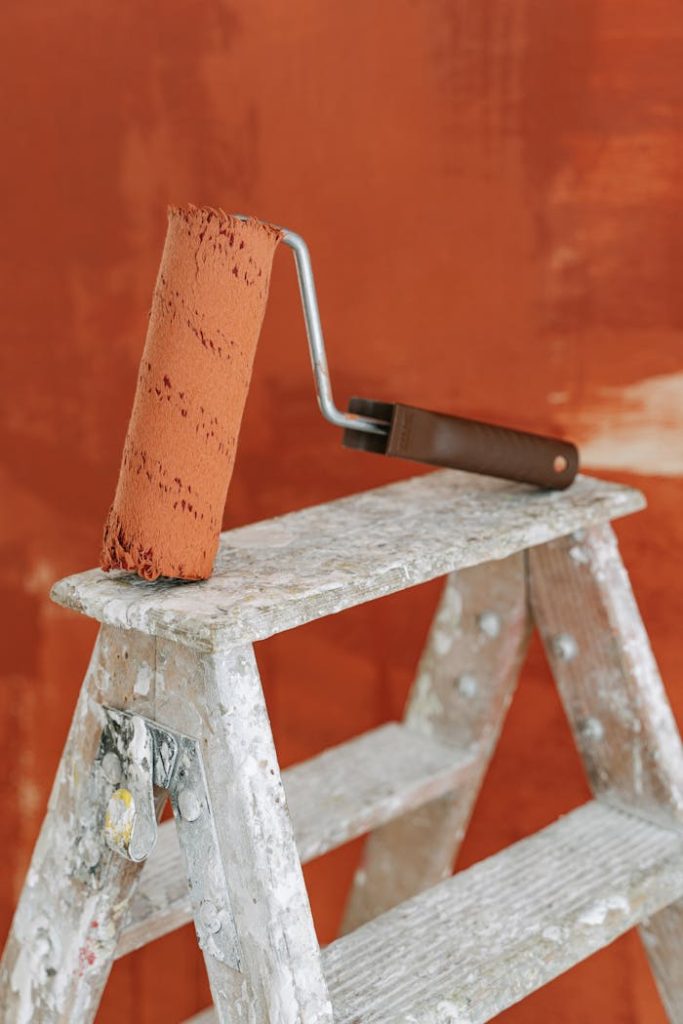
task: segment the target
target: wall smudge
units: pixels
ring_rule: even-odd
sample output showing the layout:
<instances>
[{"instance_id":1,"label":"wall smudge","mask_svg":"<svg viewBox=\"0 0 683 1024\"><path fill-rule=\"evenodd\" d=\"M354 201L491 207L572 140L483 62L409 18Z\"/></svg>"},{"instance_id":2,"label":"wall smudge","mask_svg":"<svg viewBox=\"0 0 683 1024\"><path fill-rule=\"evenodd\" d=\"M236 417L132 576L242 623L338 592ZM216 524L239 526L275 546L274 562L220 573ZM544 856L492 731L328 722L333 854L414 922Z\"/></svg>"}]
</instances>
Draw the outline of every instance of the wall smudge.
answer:
<instances>
[{"instance_id":1,"label":"wall smudge","mask_svg":"<svg viewBox=\"0 0 683 1024\"><path fill-rule=\"evenodd\" d=\"M654 476L683 476L683 372L645 379L636 384L620 388L601 388L594 401L587 400L573 418L574 430L581 439L582 460L585 467L600 469L620 470Z\"/></svg>"}]
</instances>

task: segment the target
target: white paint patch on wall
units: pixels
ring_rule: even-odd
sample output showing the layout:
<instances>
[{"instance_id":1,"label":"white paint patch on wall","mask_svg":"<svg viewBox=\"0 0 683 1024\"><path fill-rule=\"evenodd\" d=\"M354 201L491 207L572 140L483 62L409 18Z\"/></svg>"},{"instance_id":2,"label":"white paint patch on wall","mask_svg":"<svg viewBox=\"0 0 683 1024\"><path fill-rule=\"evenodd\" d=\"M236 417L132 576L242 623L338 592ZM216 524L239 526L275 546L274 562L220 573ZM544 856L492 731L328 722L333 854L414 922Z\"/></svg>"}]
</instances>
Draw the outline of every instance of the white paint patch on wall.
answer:
<instances>
[{"instance_id":1,"label":"white paint patch on wall","mask_svg":"<svg viewBox=\"0 0 683 1024\"><path fill-rule=\"evenodd\" d=\"M617 469L657 476L683 476L683 372L647 378L635 385L623 388L606 388L601 390L594 406L578 412L571 425L583 441L580 445L583 467L597 469Z\"/></svg>"}]
</instances>

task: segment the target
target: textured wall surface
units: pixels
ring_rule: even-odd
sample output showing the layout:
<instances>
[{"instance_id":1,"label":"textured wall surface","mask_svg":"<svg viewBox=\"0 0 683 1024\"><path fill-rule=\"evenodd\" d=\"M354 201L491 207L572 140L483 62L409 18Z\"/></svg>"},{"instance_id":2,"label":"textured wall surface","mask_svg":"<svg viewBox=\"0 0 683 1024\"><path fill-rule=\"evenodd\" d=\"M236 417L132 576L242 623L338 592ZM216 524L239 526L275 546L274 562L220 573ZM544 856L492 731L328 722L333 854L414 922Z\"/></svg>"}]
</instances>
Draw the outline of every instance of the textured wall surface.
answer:
<instances>
[{"instance_id":1,"label":"textured wall surface","mask_svg":"<svg viewBox=\"0 0 683 1024\"><path fill-rule=\"evenodd\" d=\"M51 606L46 595L53 579L96 564L104 515L112 498L170 203L208 203L269 218L302 232L311 245L339 400L354 392L568 433L584 444L591 467L644 489L651 508L617 528L678 718L683 712L681 684L683 403L682 11L674 0L406 0L145 2L10 0L2 14L2 303L2 428L0 735L6 771L0 799L3 863L0 894L3 930L9 922L93 640L95 625ZM287 764L399 713L438 593L433 584L262 643L258 653L282 758ZM235 525L411 474L409 467L341 449L338 434L317 415L292 264L279 252L225 520ZM585 783L541 655L535 646L460 860L467 864L546 823L586 797ZM511 1022L661 1024L664 1019L636 937L630 935L503 1016ZM189 928L116 965L100 1019L141 1024L181 1020L209 999ZM320 937L332 937L359 849L355 843L306 869Z\"/></svg>"}]
</instances>

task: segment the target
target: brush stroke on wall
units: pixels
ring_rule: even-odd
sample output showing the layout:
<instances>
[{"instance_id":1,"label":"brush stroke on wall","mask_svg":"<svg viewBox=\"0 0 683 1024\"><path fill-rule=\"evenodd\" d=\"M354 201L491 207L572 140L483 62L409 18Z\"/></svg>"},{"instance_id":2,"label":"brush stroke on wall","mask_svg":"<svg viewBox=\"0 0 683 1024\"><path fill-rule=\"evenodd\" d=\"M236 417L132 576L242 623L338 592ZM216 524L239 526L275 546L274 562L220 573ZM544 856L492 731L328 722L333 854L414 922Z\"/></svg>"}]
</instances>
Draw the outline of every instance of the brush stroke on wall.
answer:
<instances>
[{"instance_id":1,"label":"brush stroke on wall","mask_svg":"<svg viewBox=\"0 0 683 1024\"><path fill-rule=\"evenodd\" d=\"M582 439L582 457L584 467L617 470L656 476L683 476L683 372L646 379L636 384L622 388L601 388L593 401L587 401L574 417L573 429Z\"/></svg>"}]
</instances>

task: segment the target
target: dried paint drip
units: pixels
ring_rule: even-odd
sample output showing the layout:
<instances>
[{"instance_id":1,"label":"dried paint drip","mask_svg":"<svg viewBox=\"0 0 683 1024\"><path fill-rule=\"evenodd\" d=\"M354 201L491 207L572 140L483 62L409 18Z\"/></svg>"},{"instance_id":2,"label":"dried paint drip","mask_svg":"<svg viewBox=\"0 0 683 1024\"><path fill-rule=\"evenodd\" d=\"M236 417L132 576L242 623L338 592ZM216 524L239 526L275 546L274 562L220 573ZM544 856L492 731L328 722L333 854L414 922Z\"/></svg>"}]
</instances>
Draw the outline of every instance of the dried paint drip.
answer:
<instances>
[{"instance_id":1,"label":"dried paint drip","mask_svg":"<svg viewBox=\"0 0 683 1024\"><path fill-rule=\"evenodd\" d=\"M132 570L150 581L162 575L186 580L209 577L218 544L225 500L234 464L239 430L267 299L272 259L281 234L277 229L254 220L242 221L210 208L170 208L167 236L154 294L148 330L115 498L106 520L101 568Z\"/></svg>"}]
</instances>

